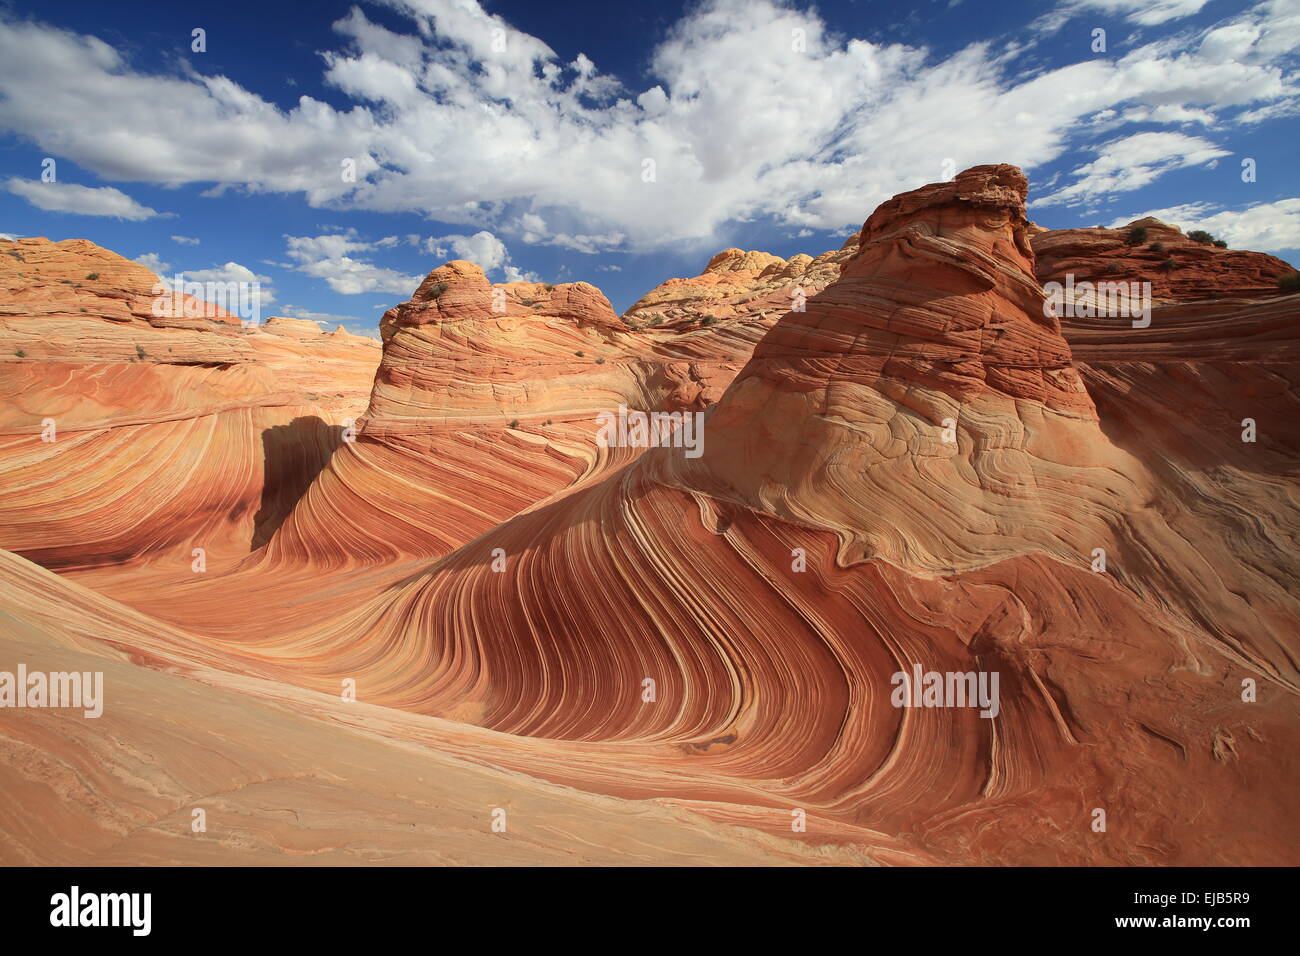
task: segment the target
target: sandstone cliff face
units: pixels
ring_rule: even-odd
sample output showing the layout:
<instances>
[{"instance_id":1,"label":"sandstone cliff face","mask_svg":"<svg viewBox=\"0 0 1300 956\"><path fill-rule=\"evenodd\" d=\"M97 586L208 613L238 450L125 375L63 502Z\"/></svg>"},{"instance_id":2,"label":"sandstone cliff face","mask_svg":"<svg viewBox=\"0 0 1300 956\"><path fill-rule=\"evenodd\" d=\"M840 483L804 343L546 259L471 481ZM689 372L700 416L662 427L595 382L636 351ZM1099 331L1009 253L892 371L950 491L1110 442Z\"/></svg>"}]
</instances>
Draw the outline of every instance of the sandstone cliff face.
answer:
<instances>
[{"instance_id":1,"label":"sandstone cliff face","mask_svg":"<svg viewBox=\"0 0 1300 956\"><path fill-rule=\"evenodd\" d=\"M809 302L807 312L788 314L769 332L710 419L710 447L701 466L720 491L749 505L845 534L845 549L923 571L948 571L989 561L991 547L1006 555L1040 526L1059 535L1059 516L1069 512L1070 467L1118 469L1112 453L1101 441L1092 407L1055 318L1044 315L1023 213L1026 180L1012 167L972 170L955 180L907 193L882 205L863 226L856 255L845 264L839 280Z\"/></svg>"},{"instance_id":2,"label":"sandstone cliff face","mask_svg":"<svg viewBox=\"0 0 1300 956\"><path fill-rule=\"evenodd\" d=\"M634 455L595 447L596 415L603 409L647 403L633 361L637 345L599 290L585 282L553 286L529 283L491 284L478 266L458 259L431 271L410 301L386 312L381 322L383 355L356 442L345 443L272 544L271 561L373 562L414 556L439 557L549 495Z\"/></svg>"},{"instance_id":3,"label":"sandstone cliff face","mask_svg":"<svg viewBox=\"0 0 1300 956\"><path fill-rule=\"evenodd\" d=\"M49 567L75 568L159 558L189 568L196 546L211 552L213 563L237 561L282 518L338 440L340 419L363 409L380 348L373 340L315 333L291 320L273 320L264 328L244 329L235 315L185 296L160 295L159 278L146 268L83 240L0 242L0 470L5 474L0 543Z\"/></svg>"},{"instance_id":4,"label":"sandstone cliff face","mask_svg":"<svg viewBox=\"0 0 1300 956\"><path fill-rule=\"evenodd\" d=\"M704 285L727 291L732 315L703 324L698 283L679 281L679 310L667 325L634 310L620 319L600 290L585 282L554 285L531 283L491 284L478 266L458 259L431 271L411 300L387 312L380 323L385 350L357 442L342 449L275 541L270 559L297 561L310 556L328 561L443 555L553 494L589 481L638 457L641 449L600 447L596 441L598 415L624 407L646 411L701 411L716 402L782 307L788 308L790 283L805 282L808 295L829 281L843 256L795 257L792 265L766 254L729 251L713 257Z\"/></svg>"},{"instance_id":5,"label":"sandstone cliff face","mask_svg":"<svg viewBox=\"0 0 1300 956\"><path fill-rule=\"evenodd\" d=\"M1300 527L1297 296L1233 296L1158 304L1147 328L1045 310L1038 236L1025 217L1026 178L1014 166L980 166L885 202L842 249L820 263L726 250L697 279L666 282L621 320L592 285L491 284L472 263L448 262L383 319L383 359L355 441L342 443L264 550L208 575L124 567L56 578L0 553L0 578L20 597L18 646L132 656L116 672L143 693L186 696L196 712L193 732L151 733L139 717L113 726L120 739L156 741L175 777L135 785L131 758L82 738L78 746L118 772L96 786L149 807L231 787L231 773L190 772L194 738L266 777L285 775L275 799L332 811L289 824L235 798L256 853L275 859L276 844L334 853L336 826L363 847L388 844L367 805L413 800L404 772L453 773L486 802L514 796L552 826L538 832L540 859L592 813L590 795L627 807L694 811L691 834L656 816L649 828L676 853L806 861L810 844L830 863L1294 864L1296 827L1286 798L1300 781L1295 528ZM703 456L690 459L680 448L604 449L594 440L594 413L617 406L705 412ZM8 819L6 832L40 833L76 860L74 833L108 845L134 822L109 807L66 798ZM915 671L999 675L999 707L896 707L893 677ZM249 738L268 726L325 763L332 782L328 798L301 781L302 765L272 759ZM47 777L74 788L73 772L11 760L13 790ZM542 806L537 788L492 775L499 770L574 787L579 796ZM132 837L127 844L148 859L188 858L187 847ZM647 840L604 818L588 841ZM794 278L818 285L801 312L788 309ZM352 680L361 703L337 704L340 684ZM763 833L737 849L732 824ZM28 753L39 734L28 729L9 750ZM807 833L791 833L791 811L807 813ZM14 856L38 856L38 841L23 840ZM350 761L329 756L343 732ZM122 404L82 397L77 410ZM292 342L298 325L263 332Z\"/></svg>"}]
</instances>

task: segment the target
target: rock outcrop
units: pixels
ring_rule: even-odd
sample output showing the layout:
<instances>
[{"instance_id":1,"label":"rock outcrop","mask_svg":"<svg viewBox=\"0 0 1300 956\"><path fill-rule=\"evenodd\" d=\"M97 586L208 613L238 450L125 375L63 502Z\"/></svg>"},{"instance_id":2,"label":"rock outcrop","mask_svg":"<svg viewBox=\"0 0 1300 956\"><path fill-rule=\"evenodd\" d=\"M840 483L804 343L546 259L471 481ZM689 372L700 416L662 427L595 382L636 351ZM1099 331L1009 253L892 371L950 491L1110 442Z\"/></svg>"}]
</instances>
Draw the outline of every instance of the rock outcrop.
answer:
<instances>
[{"instance_id":1,"label":"rock outcrop","mask_svg":"<svg viewBox=\"0 0 1300 956\"><path fill-rule=\"evenodd\" d=\"M1227 298L1253 298L1279 295L1278 278L1296 270L1279 258L1262 253L1221 248L1209 242L1199 242L1185 236L1180 229L1153 218L1139 219L1120 229L1088 228L1038 231L1031 241L1037 258L1037 275L1041 282L1065 282L1068 274L1076 281L1101 282L1150 282L1152 299L1158 303Z\"/></svg>"},{"instance_id":2,"label":"rock outcrop","mask_svg":"<svg viewBox=\"0 0 1300 956\"><path fill-rule=\"evenodd\" d=\"M382 321L383 359L355 441L344 441L261 551L208 575L111 568L55 577L0 553L0 577L18 598L19 642L72 658L109 647L117 680L172 700L188 692L197 709L191 737L263 775L296 773L250 740L250 727L269 728L327 768L329 795L291 781L271 791L294 806L327 807L363 845L387 844L358 806L406 806L411 794L392 745L422 774L456 758L455 782L482 794L514 794L543 825L536 860L556 851L592 796L701 817L694 839L657 815L638 839L669 841L660 859L713 847L732 860L737 825L760 833L746 850L803 861L811 844L831 863L1294 865L1296 828L1288 798L1300 782L1297 557L1300 443L1300 296L1266 295L1233 266L1233 295L1192 300L1170 292L1146 326L1056 315L1047 305L1020 169L981 166L886 201L838 253L819 261L726 250L697 279L667 282L620 320L592 285L492 284L469 262L444 264ZM78 744L117 772L96 785L115 796L93 811L74 795L4 817L5 832L83 834L90 843L130 829L119 802L181 806L193 794L232 790L231 774L178 772L142 796L122 750L83 737ZM604 448L592 418L617 406L701 415L703 447ZM330 821L267 822L236 799L252 830L319 850ZM186 846L132 837L133 859L192 859ZM587 836L616 860L628 833L605 817ZM5 781L25 792L52 778L73 794L72 776L35 767ZM159 746L169 766L191 751L172 729ZM11 754L32 752L39 729L0 738ZM1108 258L1107 246L1049 258L1052 266ZM563 784L571 796L541 807L535 781ZM112 727L129 746L146 734L139 717ZM792 310L789 285L822 283ZM326 751L340 738L361 769ZM14 856L39 857L39 840L22 840ZM261 859L274 853L263 836L248 839Z\"/></svg>"},{"instance_id":3,"label":"rock outcrop","mask_svg":"<svg viewBox=\"0 0 1300 956\"><path fill-rule=\"evenodd\" d=\"M713 258L702 286L727 292L729 316L703 322L698 283L681 279L677 292L648 295L663 306L676 294L671 320L664 324L634 309L620 319L602 293L591 284L490 283L478 265L457 259L428 274L411 300L387 312L380 323L385 349L368 408L355 441L342 448L272 546L271 560L375 561L415 556L440 557L553 494L591 481L639 456L641 449L603 447L596 441L599 415L624 407L647 412L701 411L716 402L752 352L754 344L789 301L791 283L805 282L808 296L829 282L847 252L785 262L773 256L729 250Z\"/></svg>"},{"instance_id":4,"label":"rock outcrop","mask_svg":"<svg viewBox=\"0 0 1300 956\"><path fill-rule=\"evenodd\" d=\"M172 295L151 270L83 240L22 239L0 244L0 497L0 544L49 567L72 569L160 559L188 569L198 548L216 565L241 560L284 516L340 439L344 419L363 410L379 355L378 342L363 337L322 333L316 324L276 318L263 327L243 328L239 317L186 295Z\"/></svg>"},{"instance_id":5,"label":"rock outcrop","mask_svg":"<svg viewBox=\"0 0 1300 956\"><path fill-rule=\"evenodd\" d=\"M640 407L647 402L631 360L637 346L600 291L585 281L554 286L534 283L491 284L478 266L458 259L431 271L410 301L386 312L380 324L384 345L368 408L357 428L356 441L345 443L271 545L271 561L369 562L415 556L439 557L546 497L631 455L595 447L596 414L621 403Z\"/></svg>"}]
</instances>

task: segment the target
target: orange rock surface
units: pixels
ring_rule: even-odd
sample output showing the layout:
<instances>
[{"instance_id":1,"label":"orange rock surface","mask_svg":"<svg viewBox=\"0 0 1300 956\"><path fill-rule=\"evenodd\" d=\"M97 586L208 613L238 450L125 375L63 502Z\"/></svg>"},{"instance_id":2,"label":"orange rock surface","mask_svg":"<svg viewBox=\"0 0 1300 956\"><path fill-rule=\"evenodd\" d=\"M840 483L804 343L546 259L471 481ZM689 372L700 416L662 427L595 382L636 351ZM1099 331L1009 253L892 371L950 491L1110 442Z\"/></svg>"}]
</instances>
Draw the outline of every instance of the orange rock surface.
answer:
<instances>
[{"instance_id":1,"label":"orange rock surface","mask_svg":"<svg viewBox=\"0 0 1300 956\"><path fill-rule=\"evenodd\" d=\"M240 560L265 539L328 459L347 418L363 411L381 349L376 341L343 333L322 333L315 324L275 318L256 328L242 328L239 319L208 303L157 295L159 278L147 268L83 240L0 242L0 466L5 494L0 502L0 544L51 568L83 568L158 558L189 566L194 547L202 547L217 564Z\"/></svg>"},{"instance_id":2,"label":"orange rock surface","mask_svg":"<svg viewBox=\"0 0 1300 956\"><path fill-rule=\"evenodd\" d=\"M1077 280L1098 281L1151 282L1153 299L1158 302L1186 301L1232 297L1265 297L1279 294L1277 279L1296 270L1275 256L1257 252L1227 249L1189 239L1178 228L1149 217L1119 229L1091 228L1041 231L1031 239L1037 259L1036 273L1041 282L1064 281L1067 274L1073 274ZM1146 232L1142 242L1130 244L1129 231L1139 227Z\"/></svg>"},{"instance_id":3,"label":"orange rock surface","mask_svg":"<svg viewBox=\"0 0 1300 956\"><path fill-rule=\"evenodd\" d=\"M699 323L699 284L685 279L670 323L662 324L636 306L620 319L600 291L590 284L490 283L478 266L458 259L430 272L411 300L387 312L381 323L385 351L356 441L341 448L273 544L268 560L371 561L417 555L440 557L552 494L592 480L638 456L639 449L600 447L595 440L599 413L624 407L648 411L701 411L716 402L788 299L791 282L804 282L810 295L839 271L830 253L813 267L775 270L768 267L785 261L761 253L721 254L712 261L704 286L727 290L732 314L715 323ZM726 275L726 286L711 284L711 277ZM642 301L668 301L656 291ZM743 269L752 259L764 268Z\"/></svg>"},{"instance_id":4,"label":"orange rock surface","mask_svg":"<svg viewBox=\"0 0 1300 956\"><path fill-rule=\"evenodd\" d=\"M1006 165L977 167L885 202L842 249L819 263L727 250L699 278L666 282L620 319L592 285L491 284L472 263L448 262L382 320L383 358L355 441L343 441L263 548L207 572L133 561L146 538L121 532L119 561L76 572L39 521L3 543L65 574L1 553L10 654L109 673L108 733L66 715L0 716L5 791L22 795L0 814L10 861L288 861L309 853L340 862L753 862L903 864L1295 864L1297 828L1288 801L1300 781L1297 629L1300 296L1267 295L1225 264L1216 298L1168 290L1143 329L1113 318L1059 318L1044 304L1043 234L1025 219L1026 177ZM703 414L704 449L602 447L593 416L617 406ZM998 675L996 706L899 706L896 676L920 673ZM124 412L129 391L78 392L37 361L15 363L89 421ZM121 499L95 468L80 490L70 466L42 478L50 496L26 508L59 512L53 488ZM149 393L148 403L219 405L224 379ZM237 365L273 384L294 375L285 356ZM201 841L186 832L190 808L212 804L219 824ZM22 487L36 438L26 440L3 487ZM490 814L508 804L511 834L489 844ZM169 475L198 442L179 440L158 472ZM1055 263L1109 258L1110 240ZM788 285L822 283L793 311Z\"/></svg>"}]
</instances>

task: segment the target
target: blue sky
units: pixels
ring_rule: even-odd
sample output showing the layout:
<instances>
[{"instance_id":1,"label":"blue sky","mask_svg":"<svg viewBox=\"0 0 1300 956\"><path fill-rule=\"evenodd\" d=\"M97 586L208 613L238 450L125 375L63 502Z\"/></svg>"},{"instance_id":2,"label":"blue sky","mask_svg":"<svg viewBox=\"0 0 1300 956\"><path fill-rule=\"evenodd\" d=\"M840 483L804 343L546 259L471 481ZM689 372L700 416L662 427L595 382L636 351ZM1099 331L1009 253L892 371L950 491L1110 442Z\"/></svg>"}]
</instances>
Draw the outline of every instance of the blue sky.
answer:
<instances>
[{"instance_id":1,"label":"blue sky","mask_svg":"<svg viewBox=\"0 0 1300 956\"><path fill-rule=\"evenodd\" d=\"M1300 72L1300 0L1073 0L1034 3L959 1L797 3L751 0L642 4L384 0L380 2L17 3L0 1L0 234L89 239L163 272L193 280L258 278L270 298L262 313L296 315L372 333L383 310L409 297L421 277L450 257L477 260L494 280L591 281L621 310L666 277L698 274L711 254L730 245L786 255L836 248L887 197L983 162L1016 162L1031 178L1030 216L1048 228L1117 223L1148 214L1300 261ZM41 181L45 160L54 160L55 182ZM1254 181L1244 181L1242 160L1253 160ZM194 29L203 29L204 51L194 51Z\"/></svg>"}]
</instances>

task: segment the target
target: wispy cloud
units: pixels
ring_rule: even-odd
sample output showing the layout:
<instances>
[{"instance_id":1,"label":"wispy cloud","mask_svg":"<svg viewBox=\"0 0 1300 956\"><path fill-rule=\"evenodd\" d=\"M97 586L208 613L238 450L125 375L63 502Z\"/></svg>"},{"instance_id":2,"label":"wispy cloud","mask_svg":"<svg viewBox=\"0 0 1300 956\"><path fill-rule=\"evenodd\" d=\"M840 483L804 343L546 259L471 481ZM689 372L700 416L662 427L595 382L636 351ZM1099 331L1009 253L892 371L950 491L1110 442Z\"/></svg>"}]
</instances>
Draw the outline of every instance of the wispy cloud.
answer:
<instances>
[{"instance_id":1,"label":"wispy cloud","mask_svg":"<svg viewBox=\"0 0 1300 956\"><path fill-rule=\"evenodd\" d=\"M12 177L5 184L6 190L42 210L92 216L103 216L135 221L145 220L166 215L139 203L123 192L113 187L91 187L60 182L50 182Z\"/></svg>"},{"instance_id":2,"label":"wispy cloud","mask_svg":"<svg viewBox=\"0 0 1300 956\"><path fill-rule=\"evenodd\" d=\"M1210 0L1067 0L1033 22L1032 29L1048 32L1058 30L1072 19L1088 14L1111 17L1118 17L1141 26L1153 26L1197 14Z\"/></svg>"},{"instance_id":3,"label":"wispy cloud","mask_svg":"<svg viewBox=\"0 0 1300 956\"><path fill-rule=\"evenodd\" d=\"M1033 205L1076 205L1093 202L1102 197L1135 190L1147 185L1169 170L1207 163L1231 153L1202 138L1174 132L1145 132L1110 141L1096 148L1097 159L1073 170L1075 181L1070 185L1037 199Z\"/></svg>"}]
</instances>

